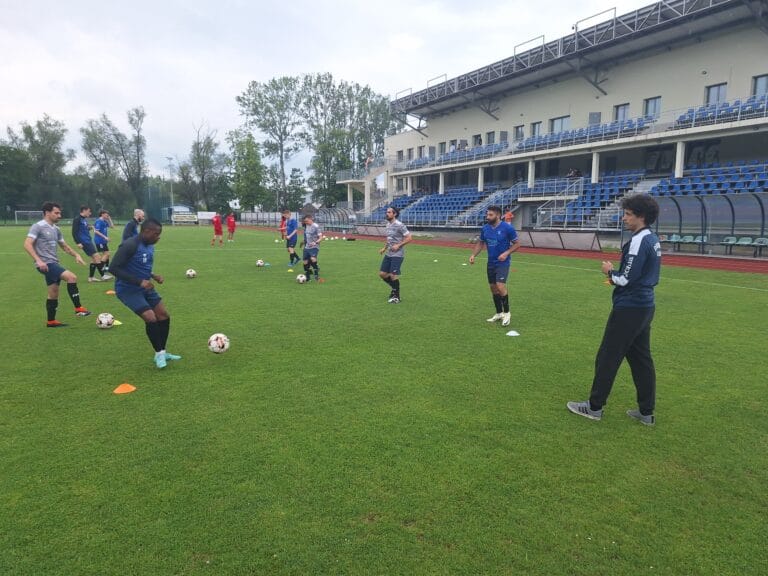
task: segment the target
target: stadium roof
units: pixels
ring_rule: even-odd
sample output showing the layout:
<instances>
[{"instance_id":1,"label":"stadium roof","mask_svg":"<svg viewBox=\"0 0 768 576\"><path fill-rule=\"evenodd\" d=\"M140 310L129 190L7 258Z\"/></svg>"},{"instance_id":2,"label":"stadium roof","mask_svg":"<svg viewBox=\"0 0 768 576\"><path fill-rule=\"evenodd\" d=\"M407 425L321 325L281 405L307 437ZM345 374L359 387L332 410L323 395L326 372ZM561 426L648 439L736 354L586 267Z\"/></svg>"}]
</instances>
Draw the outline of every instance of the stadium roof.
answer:
<instances>
[{"instance_id":1,"label":"stadium roof","mask_svg":"<svg viewBox=\"0 0 768 576\"><path fill-rule=\"evenodd\" d=\"M559 81L567 77L580 76L603 94L607 94L601 85L605 78L604 68L608 65L614 66L618 61L636 59L676 45L698 41L704 36L741 25L759 26L768 35L768 0L673 0L659 2L620 16L614 15L610 20L582 29L578 24L594 19L595 15L575 23L572 34L551 42L545 42L542 35L540 45L485 67L393 100L390 104L393 113L400 116L433 117L443 115L459 108L474 105L495 118L496 103L500 99L525 88Z\"/></svg>"}]
</instances>

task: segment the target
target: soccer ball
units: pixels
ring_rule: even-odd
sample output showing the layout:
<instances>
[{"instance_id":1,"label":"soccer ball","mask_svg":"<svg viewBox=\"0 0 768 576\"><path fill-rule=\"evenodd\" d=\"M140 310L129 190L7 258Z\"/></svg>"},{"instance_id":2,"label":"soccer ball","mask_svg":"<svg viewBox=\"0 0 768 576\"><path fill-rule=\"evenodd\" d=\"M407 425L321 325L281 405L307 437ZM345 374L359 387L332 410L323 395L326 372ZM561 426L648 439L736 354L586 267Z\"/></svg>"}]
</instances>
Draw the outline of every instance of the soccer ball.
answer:
<instances>
[{"instance_id":1,"label":"soccer ball","mask_svg":"<svg viewBox=\"0 0 768 576\"><path fill-rule=\"evenodd\" d=\"M186 270L186 277L191 279L196 277L197 274L195 270L190 268L191 269Z\"/></svg>"},{"instance_id":2,"label":"soccer ball","mask_svg":"<svg viewBox=\"0 0 768 576\"><path fill-rule=\"evenodd\" d=\"M296 281L301 284L305 283L307 281L307 277L303 274L299 274L296 278Z\"/></svg>"},{"instance_id":3,"label":"soccer ball","mask_svg":"<svg viewBox=\"0 0 768 576\"><path fill-rule=\"evenodd\" d=\"M213 352L218 354L226 352L230 348L230 343L229 338L225 335L221 333L215 333L209 337L208 342L208 346L209 350Z\"/></svg>"},{"instance_id":4,"label":"soccer ball","mask_svg":"<svg viewBox=\"0 0 768 576\"><path fill-rule=\"evenodd\" d=\"M259 259L256 262L256 266L258 267L262 267L266 264L265 263L263 260Z\"/></svg>"},{"instance_id":5,"label":"soccer ball","mask_svg":"<svg viewBox=\"0 0 768 576\"><path fill-rule=\"evenodd\" d=\"M97 327L101 329L107 329L112 327L114 323L114 317L109 313L101 313L97 316L96 321Z\"/></svg>"}]
</instances>

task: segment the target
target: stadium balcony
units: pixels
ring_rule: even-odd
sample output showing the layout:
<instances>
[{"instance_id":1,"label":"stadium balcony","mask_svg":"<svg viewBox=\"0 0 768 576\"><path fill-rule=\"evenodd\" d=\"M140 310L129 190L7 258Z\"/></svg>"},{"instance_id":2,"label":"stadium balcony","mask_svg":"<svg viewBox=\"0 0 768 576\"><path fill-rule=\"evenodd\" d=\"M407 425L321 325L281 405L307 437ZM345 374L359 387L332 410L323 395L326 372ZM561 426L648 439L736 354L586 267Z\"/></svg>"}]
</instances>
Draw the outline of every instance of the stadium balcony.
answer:
<instances>
[{"instance_id":1,"label":"stadium balcony","mask_svg":"<svg viewBox=\"0 0 768 576\"><path fill-rule=\"evenodd\" d=\"M729 194L750 192L757 193L768 191L768 161L753 160L748 163L744 161L721 166L716 163L708 164L706 168L688 170L686 175L681 178L673 178L663 179L651 189L650 194L657 196L675 196Z\"/></svg>"},{"instance_id":2,"label":"stadium balcony","mask_svg":"<svg viewBox=\"0 0 768 576\"><path fill-rule=\"evenodd\" d=\"M733 101L733 103L723 102L711 104L689 109L678 117L673 128L678 129L684 129L693 127L765 117L768 111L768 93L760 95L753 95L743 100L739 99Z\"/></svg>"},{"instance_id":3,"label":"stadium balcony","mask_svg":"<svg viewBox=\"0 0 768 576\"><path fill-rule=\"evenodd\" d=\"M499 187L495 184L487 184L483 192L479 192L477 187L461 186L447 189L444 194L430 194L409 205L401 211L400 220L406 224L428 226L445 226L453 219L487 196L494 193Z\"/></svg>"}]
</instances>

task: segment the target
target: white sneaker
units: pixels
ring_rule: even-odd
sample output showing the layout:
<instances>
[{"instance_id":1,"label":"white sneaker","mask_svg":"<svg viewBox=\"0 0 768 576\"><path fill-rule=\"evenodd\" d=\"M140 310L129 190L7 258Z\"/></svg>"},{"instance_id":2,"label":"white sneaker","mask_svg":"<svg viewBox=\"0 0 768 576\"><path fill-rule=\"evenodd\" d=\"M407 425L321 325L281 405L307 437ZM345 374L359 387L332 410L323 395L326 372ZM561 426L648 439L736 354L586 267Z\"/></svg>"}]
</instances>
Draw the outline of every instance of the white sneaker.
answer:
<instances>
[{"instance_id":1,"label":"white sneaker","mask_svg":"<svg viewBox=\"0 0 768 576\"><path fill-rule=\"evenodd\" d=\"M511 314L512 313L508 312L502 314L502 326L509 326L511 321Z\"/></svg>"},{"instance_id":2,"label":"white sneaker","mask_svg":"<svg viewBox=\"0 0 768 576\"><path fill-rule=\"evenodd\" d=\"M114 278L115 277L108 273L106 273L102 276L101 280L109 280Z\"/></svg>"},{"instance_id":3,"label":"white sneaker","mask_svg":"<svg viewBox=\"0 0 768 576\"><path fill-rule=\"evenodd\" d=\"M89 277L88 280L89 283L96 282L101 282L101 279L100 279L93 277Z\"/></svg>"},{"instance_id":4,"label":"white sneaker","mask_svg":"<svg viewBox=\"0 0 768 576\"><path fill-rule=\"evenodd\" d=\"M495 322L501 320L504 316L504 314L502 313L496 313L495 315L490 318L487 319L487 322Z\"/></svg>"}]
</instances>

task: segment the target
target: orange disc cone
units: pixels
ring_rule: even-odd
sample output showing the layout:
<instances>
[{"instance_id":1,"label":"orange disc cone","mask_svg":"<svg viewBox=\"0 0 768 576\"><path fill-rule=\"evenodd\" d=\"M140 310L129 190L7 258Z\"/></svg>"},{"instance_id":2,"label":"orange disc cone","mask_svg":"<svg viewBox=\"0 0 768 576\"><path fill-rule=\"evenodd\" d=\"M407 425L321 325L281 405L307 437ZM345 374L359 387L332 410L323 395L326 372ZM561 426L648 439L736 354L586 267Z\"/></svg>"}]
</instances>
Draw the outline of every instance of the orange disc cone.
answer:
<instances>
[{"instance_id":1,"label":"orange disc cone","mask_svg":"<svg viewBox=\"0 0 768 576\"><path fill-rule=\"evenodd\" d=\"M117 293L113 290L107 290L105 293L105 294L110 295L114 295Z\"/></svg>"},{"instance_id":2,"label":"orange disc cone","mask_svg":"<svg viewBox=\"0 0 768 576\"><path fill-rule=\"evenodd\" d=\"M113 394L127 394L132 392L136 390L136 387L128 383L123 383L114 389Z\"/></svg>"}]
</instances>

